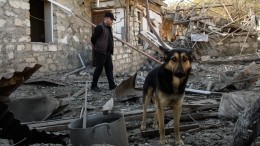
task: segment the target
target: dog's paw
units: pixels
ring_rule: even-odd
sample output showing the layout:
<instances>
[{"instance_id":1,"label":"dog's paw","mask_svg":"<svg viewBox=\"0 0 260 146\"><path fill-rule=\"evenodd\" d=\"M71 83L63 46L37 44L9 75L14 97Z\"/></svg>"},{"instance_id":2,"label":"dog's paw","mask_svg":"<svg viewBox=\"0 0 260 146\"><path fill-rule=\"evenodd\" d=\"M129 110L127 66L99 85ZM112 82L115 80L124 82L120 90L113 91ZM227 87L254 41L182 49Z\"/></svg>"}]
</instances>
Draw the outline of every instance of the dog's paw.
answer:
<instances>
[{"instance_id":1,"label":"dog's paw","mask_svg":"<svg viewBox=\"0 0 260 146\"><path fill-rule=\"evenodd\" d=\"M167 144L168 142L165 138L164 139L160 139L160 144Z\"/></svg>"},{"instance_id":2,"label":"dog's paw","mask_svg":"<svg viewBox=\"0 0 260 146\"><path fill-rule=\"evenodd\" d=\"M184 144L185 143L181 140L175 142L175 146L183 146Z\"/></svg>"}]
</instances>

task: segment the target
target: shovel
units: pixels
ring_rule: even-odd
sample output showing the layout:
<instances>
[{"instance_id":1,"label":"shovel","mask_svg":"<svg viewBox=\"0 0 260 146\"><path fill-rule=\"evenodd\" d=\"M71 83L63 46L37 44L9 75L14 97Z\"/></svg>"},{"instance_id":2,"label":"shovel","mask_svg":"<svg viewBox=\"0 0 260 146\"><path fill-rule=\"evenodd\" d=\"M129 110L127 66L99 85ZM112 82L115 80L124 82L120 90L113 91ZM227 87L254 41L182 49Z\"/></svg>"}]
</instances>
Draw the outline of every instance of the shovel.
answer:
<instances>
[{"instance_id":1,"label":"shovel","mask_svg":"<svg viewBox=\"0 0 260 146\"><path fill-rule=\"evenodd\" d=\"M136 72L135 74L134 74L130 77L124 80L117 86L115 90L115 94L118 100L121 101L126 100L128 99L130 95L135 95L139 93L140 95L140 91L136 89L135 88L135 82L137 74Z\"/></svg>"}]
</instances>

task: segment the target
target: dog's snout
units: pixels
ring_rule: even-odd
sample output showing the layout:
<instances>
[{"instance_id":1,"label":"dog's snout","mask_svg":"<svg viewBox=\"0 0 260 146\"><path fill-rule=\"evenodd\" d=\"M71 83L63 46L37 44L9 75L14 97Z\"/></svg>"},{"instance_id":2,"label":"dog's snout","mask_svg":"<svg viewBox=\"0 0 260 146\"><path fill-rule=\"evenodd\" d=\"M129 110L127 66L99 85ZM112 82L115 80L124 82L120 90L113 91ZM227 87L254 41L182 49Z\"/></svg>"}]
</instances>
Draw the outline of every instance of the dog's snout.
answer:
<instances>
[{"instance_id":1,"label":"dog's snout","mask_svg":"<svg viewBox=\"0 0 260 146\"><path fill-rule=\"evenodd\" d=\"M175 74L176 77L181 78L185 76L185 74L182 70L178 70Z\"/></svg>"}]
</instances>

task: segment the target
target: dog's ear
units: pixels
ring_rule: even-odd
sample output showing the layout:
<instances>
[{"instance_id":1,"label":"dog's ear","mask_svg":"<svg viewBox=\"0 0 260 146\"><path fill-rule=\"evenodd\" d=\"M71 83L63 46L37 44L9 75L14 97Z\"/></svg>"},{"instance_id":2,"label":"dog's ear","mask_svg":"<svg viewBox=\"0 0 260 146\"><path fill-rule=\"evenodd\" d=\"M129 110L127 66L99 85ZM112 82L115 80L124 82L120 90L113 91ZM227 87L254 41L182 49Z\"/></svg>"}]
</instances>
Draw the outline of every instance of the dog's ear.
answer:
<instances>
[{"instance_id":1,"label":"dog's ear","mask_svg":"<svg viewBox=\"0 0 260 146\"><path fill-rule=\"evenodd\" d=\"M159 46L159 48L163 53L163 54L165 60L168 56L168 49L165 48L161 46Z\"/></svg>"}]
</instances>

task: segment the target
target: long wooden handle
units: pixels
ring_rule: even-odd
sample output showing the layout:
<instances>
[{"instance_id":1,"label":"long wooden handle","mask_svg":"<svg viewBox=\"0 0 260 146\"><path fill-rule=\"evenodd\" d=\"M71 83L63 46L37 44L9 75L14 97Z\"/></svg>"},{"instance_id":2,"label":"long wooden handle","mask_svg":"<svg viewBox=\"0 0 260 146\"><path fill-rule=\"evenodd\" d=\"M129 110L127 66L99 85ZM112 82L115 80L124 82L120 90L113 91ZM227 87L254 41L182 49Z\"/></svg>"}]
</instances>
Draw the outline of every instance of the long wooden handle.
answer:
<instances>
[{"instance_id":1,"label":"long wooden handle","mask_svg":"<svg viewBox=\"0 0 260 146\"><path fill-rule=\"evenodd\" d=\"M122 40L114 35L113 36L113 37L124 44L137 51L143 55L149 58L150 59L151 59L156 62L160 64L161 64L163 63L152 56L144 52L139 49L138 49L130 44ZM87 20L86 20L80 16L76 14L75 15L75 16L88 23L95 27L97 26L91 22Z\"/></svg>"}]
</instances>

